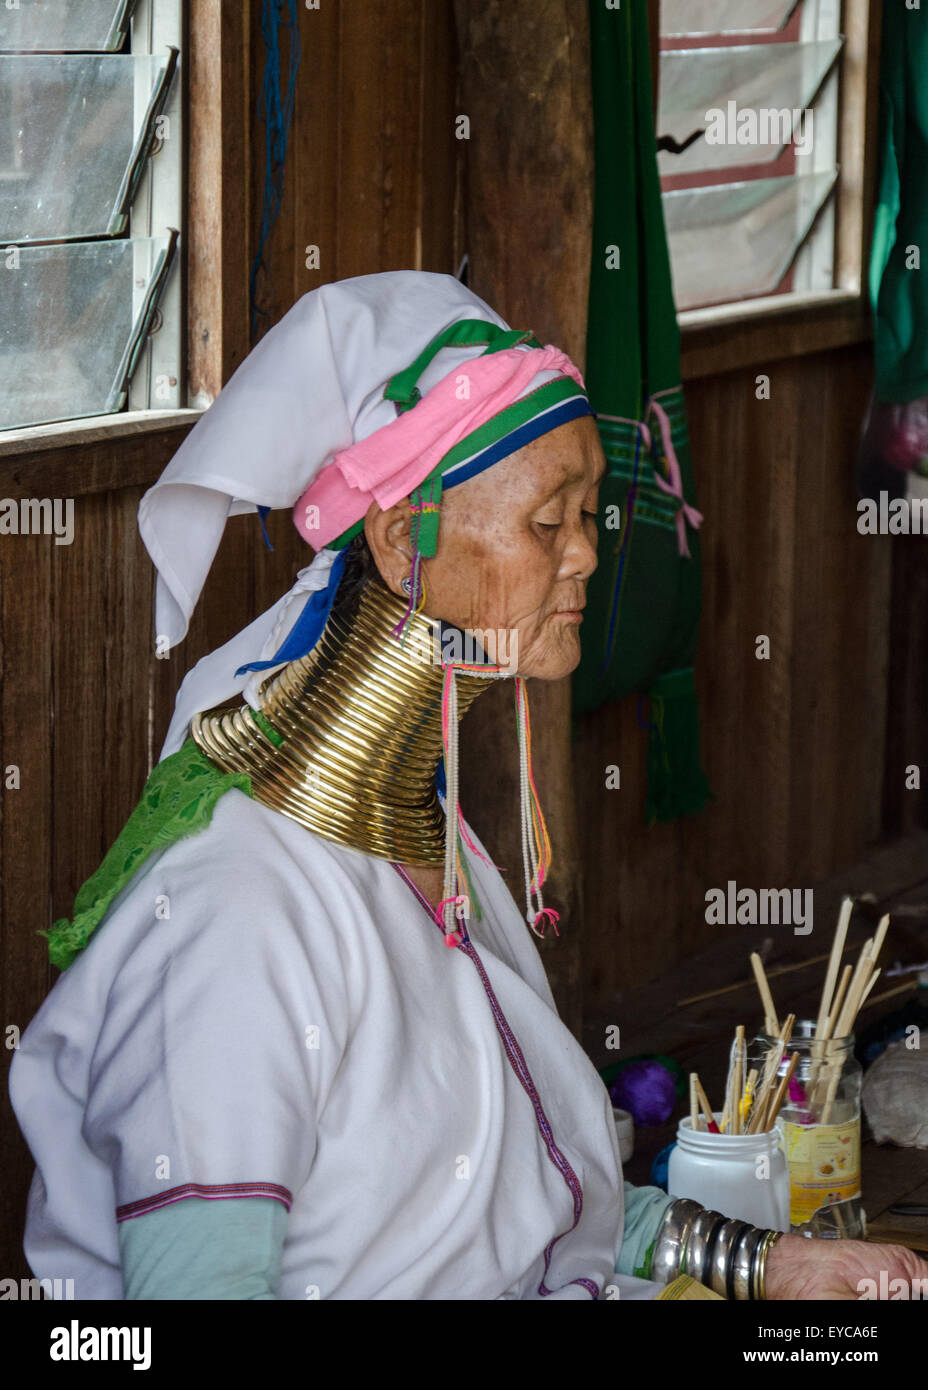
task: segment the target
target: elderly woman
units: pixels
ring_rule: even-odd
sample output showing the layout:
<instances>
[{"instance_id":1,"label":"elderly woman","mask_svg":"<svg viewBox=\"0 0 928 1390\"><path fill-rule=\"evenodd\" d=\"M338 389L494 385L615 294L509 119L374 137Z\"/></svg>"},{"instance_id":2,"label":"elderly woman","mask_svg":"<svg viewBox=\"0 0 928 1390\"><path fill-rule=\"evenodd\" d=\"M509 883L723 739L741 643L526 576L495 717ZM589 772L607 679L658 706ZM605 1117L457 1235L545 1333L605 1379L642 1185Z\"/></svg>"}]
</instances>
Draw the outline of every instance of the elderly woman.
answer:
<instances>
[{"instance_id":1,"label":"elderly woman","mask_svg":"<svg viewBox=\"0 0 928 1390\"><path fill-rule=\"evenodd\" d=\"M12 1068L12 1102L36 1160L24 1245L35 1275L73 1278L78 1299L556 1299L653 1298L682 1267L729 1297L856 1297L856 1280L881 1268L912 1277L920 1263L905 1250L782 1238L623 1181L609 1098L594 1067L558 1017L532 935L556 917L541 896L550 850L532 778L525 678L560 679L577 666L586 583L596 564L596 502L605 461L579 373L562 353L516 331L452 278L404 271L330 285L303 298L244 363L141 504L140 528L158 571L158 650L182 638L230 511L286 505L317 557L275 607L187 674L164 749L135 813L65 921L50 933L53 960L66 970L23 1038ZM520 757L524 914L457 806L459 715L498 679L512 681Z\"/></svg>"}]
</instances>

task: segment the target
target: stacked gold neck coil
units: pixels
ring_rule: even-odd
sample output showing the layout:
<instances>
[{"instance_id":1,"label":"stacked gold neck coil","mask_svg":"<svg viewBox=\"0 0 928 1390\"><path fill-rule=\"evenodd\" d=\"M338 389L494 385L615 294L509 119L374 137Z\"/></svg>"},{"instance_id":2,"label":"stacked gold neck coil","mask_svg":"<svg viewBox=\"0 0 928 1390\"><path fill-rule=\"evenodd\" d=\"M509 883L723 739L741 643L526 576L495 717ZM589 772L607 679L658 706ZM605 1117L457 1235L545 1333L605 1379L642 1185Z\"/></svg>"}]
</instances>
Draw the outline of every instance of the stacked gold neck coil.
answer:
<instances>
[{"instance_id":1,"label":"stacked gold neck coil","mask_svg":"<svg viewBox=\"0 0 928 1390\"><path fill-rule=\"evenodd\" d=\"M379 857L417 865L443 863L445 822L434 781L442 747L440 638L438 621L417 613L407 626L404 645L391 632L407 609L376 577L364 590L355 616L347 622L331 615L313 652L288 664L264 685L259 719L247 703L235 709L219 708L194 716L190 732L199 747L220 768L248 773L255 798L323 837ZM459 715L490 685L491 676L456 673ZM266 719L283 741L278 747L260 725Z\"/></svg>"}]
</instances>

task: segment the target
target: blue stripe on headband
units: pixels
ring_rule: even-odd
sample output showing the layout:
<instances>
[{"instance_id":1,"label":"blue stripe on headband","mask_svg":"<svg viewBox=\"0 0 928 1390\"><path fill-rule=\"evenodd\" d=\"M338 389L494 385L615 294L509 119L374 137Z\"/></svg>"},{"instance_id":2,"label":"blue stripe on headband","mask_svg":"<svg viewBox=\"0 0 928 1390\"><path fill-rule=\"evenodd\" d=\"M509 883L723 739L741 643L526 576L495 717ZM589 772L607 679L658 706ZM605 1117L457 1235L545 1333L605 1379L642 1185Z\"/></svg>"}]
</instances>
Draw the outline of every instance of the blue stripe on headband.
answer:
<instances>
[{"instance_id":1,"label":"blue stripe on headband","mask_svg":"<svg viewBox=\"0 0 928 1390\"><path fill-rule=\"evenodd\" d=\"M560 425L585 415L595 415L586 396L578 395L534 417L530 420L471 458L449 468L442 476L442 488L453 487L477 475L489 467Z\"/></svg>"}]
</instances>

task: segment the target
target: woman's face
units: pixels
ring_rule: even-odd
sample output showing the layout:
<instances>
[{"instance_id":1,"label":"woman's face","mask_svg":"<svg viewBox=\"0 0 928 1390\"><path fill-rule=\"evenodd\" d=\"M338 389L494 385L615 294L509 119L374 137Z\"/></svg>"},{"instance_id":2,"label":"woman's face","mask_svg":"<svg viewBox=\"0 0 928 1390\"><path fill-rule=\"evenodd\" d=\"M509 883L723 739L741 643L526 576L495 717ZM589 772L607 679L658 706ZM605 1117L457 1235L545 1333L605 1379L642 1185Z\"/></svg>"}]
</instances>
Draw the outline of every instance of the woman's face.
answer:
<instances>
[{"instance_id":1,"label":"woman's face","mask_svg":"<svg viewBox=\"0 0 928 1390\"><path fill-rule=\"evenodd\" d=\"M474 478L443 493L437 555L421 564L425 583L424 613L476 634L492 658L526 676L554 680L569 674L580 661L580 629L588 579L596 565L598 486L606 467L593 417L586 416L552 430ZM406 500L385 513L372 505L364 528L379 571L391 590L402 597L401 580L410 574L409 506ZM493 633L497 651L491 651L480 634Z\"/></svg>"}]
</instances>

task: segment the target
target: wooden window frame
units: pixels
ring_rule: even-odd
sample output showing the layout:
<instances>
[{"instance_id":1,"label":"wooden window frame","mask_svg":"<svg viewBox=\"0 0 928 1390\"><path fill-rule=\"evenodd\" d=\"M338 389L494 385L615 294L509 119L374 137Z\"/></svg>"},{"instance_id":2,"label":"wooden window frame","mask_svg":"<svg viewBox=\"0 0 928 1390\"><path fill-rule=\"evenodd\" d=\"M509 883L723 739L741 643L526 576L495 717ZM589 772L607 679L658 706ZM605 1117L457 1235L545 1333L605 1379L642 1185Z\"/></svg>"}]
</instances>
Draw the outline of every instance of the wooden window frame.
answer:
<instances>
[{"instance_id":1,"label":"wooden window frame","mask_svg":"<svg viewBox=\"0 0 928 1390\"><path fill-rule=\"evenodd\" d=\"M840 60L841 103L839 123L836 240L836 289L822 294L802 296L784 303L773 296L680 314L682 380L693 380L780 359L833 350L870 340L873 334L868 285L868 266L876 192L878 145L878 91L883 0L843 0L842 26L846 41ZM659 0L648 0L655 115L657 108L659 61ZM863 159L847 159L847 154L862 149Z\"/></svg>"}]
</instances>

